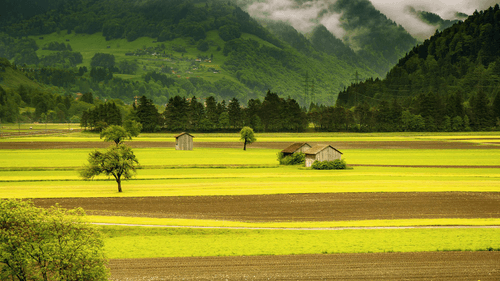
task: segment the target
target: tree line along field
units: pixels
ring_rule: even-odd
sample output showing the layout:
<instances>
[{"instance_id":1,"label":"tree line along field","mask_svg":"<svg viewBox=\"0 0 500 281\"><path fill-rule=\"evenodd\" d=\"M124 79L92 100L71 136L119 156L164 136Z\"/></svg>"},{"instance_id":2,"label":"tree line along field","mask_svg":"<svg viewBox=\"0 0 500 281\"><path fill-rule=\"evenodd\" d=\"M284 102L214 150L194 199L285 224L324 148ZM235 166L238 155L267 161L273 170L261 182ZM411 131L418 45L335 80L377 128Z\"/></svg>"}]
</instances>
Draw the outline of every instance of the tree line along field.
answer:
<instances>
[{"instance_id":1,"label":"tree line along field","mask_svg":"<svg viewBox=\"0 0 500 281\"><path fill-rule=\"evenodd\" d=\"M391 273L389 262L397 253L410 264L424 256L442 266L440 270L424 268L423 264L412 264L413 276L448 276L493 279L500 277L498 265L490 261L497 260L500 247L500 222L499 137L492 133L450 134L288 134L257 134L257 141L244 152L236 134L195 134L195 149L191 151L175 151L172 136L163 134L146 134L127 142L134 150L142 166L134 179L123 183L123 194L117 193L115 180L100 177L93 181L84 181L78 177L76 169L84 164L90 150L109 146L95 135L72 133L67 135L0 139L0 193L2 198L32 198L37 206L48 207L57 203L66 208L84 207L88 221L115 225L102 225L113 280L196 278L221 279L225 276L240 278L254 272L250 264L256 264L272 279L298 279L313 274L309 264L315 260L326 268L344 267L335 274L359 277L366 273L362 268L349 270L337 259L356 260L362 265L368 259L382 266L369 272L376 276ZM275 154L295 140L316 143L330 143L343 152L350 169L339 171L316 171L297 166L279 166ZM284 265L275 271L263 265L267 258ZM331 271L315 270L319 279L334 275ZM201 272L195 268L208 264L214 269ZM463 270L451 270L452 264L463 264ZM240 270L231 270L230 263L240 263ZM198 275L185 273L186 263ZM472 262L479 254L484 262L480 264ZM89 145L82 148L69 148L83 142ZM212 258L230 256L229 260ZM398 264L400 270L409 264ZM146 263L151 270L143 271ZM139 225L158 226L144 228Z\"/></svg>"}]
</instances>

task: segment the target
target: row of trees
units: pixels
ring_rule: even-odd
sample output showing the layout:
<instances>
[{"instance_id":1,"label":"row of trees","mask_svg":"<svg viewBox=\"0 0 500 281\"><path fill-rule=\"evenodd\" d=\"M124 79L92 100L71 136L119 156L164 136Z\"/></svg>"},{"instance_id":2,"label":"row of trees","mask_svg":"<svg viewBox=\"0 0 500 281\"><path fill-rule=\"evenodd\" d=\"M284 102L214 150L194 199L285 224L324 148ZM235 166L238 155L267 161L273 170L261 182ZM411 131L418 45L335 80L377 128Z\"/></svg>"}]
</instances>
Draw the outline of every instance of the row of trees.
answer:
<instances>
[{"instance_id":1,"label":"row of trees","mask_svg":"<svg viewBox=\"0 0 500 281\"><path fill-rule=\"evenodd\" d=\"M338 104L334 107L312 107L308 114L309 120L322 130L331 131L470 131L495 130L500 129L500 94L496 95L494 99L489 98L483 90L464 101L463 96L457 93L444 96L434 93L421 94L411 99L406 100L401 104L396 98L391 101L382 101L374 107L365 102L350 108Z\"/></svg>"},{"instance_id":2,"label":"row of trees","mask_svg":"<svg viewBox=\"0 0 500 281\"><path fill-rule=\"evenodd\" d=\"M245 126L251 127L258 131L293 131L297 132L304 131L308 125L306 114L294 99L280 99L277 94L269 91L262 102L258 99L251 99L246 107L242 107L237 98L233 98L227 103L223 100L219 102L212 96L203 101L199 101L196 97L187 99L177 96L170 99L162 115L151 101L144 96L140 98L138 105L134 107L134 113L137 119L143 126L143 131L153 132L163 129L170 131L227 131L236 131Z\"/></svg>"},{"instance_id":3,"label":"row of trees","mask_svg":"<svg viewBox=\"0 0 500 281\"><path fill-rule=\"evenodd\" d=\"M226 131L237 131L246 125L258 131L273 132L279 131L298 132L305 131L311 122L317 131L355 131L366 132L383 131L445 131L496 130L500 128L500 94L491 100L482 91L465 101L460 94L451 94L444 97L433 93L421 94L407 102L401 103L396 99L381 102L373 107L365 102L357 106L348 108L341 105L325 106L311 104L309 110L300 107L294 99L282 99L275 93L268 91L262 103L259 99L251 99L245 108L234 98L227 103L224 99L218 103L214 97L200 100L195 97L188 99L178 96L170 99L163 112L149 99L143 95L124 120L134 120L141 123L145 132L156 132L161 130L174 131L198 131L203 132ZM86 111L81 118L81 126L100 131L108 125L121 125L120 111L114 103L106 103Z\"/></svg>"}]
</instances>

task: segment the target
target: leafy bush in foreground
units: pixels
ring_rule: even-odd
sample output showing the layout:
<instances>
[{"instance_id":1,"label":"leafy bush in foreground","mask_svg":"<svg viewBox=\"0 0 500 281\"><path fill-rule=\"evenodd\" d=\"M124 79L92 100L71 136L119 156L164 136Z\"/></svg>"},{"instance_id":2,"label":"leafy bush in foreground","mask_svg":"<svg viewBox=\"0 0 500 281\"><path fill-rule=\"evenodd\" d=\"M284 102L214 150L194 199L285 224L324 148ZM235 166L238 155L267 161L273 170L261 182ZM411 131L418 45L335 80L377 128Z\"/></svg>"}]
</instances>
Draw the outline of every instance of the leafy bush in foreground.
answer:
<instances>
[{"instance_id":1,"label":"leafy bush in foreground","mask_svg":"<svg viewBox=\"0 0 500 281\"><path fill-rule=\"evenodd\" d=\"M325 170L342 169L346 169L347 167L345 160L341 159L337 159L333 161L316 161L312 164L312 168L318 170Z\"/></svg>"},{"instance_id":2,"label":"leafy bush in foreground","mask_svg":"<svg viewBox=\"0 0 500 281\"><path fill-rule=\"evenodd\" d=\"M68 210L57 207L46 209L35 207L31 201L13 200L0 200L0 280L107 280L108 276L104 254L104 246L100 232L94 227L85 223L82 217L84 213L82 209Z\"/></svg>"},{"instance_id":3,"label":"leafy bush in foreground","mask_svg":"<svg viewBox=\"0 0 500 281\"><path fill-rule=\"evenodd\" d=\"M286 156L285 157L281 151L279 154L278 152L278 160L281 166L282 165L293 165L304 164L305 162L305 154L301 152L299 152Z\"/></svg>"}]
</instances>

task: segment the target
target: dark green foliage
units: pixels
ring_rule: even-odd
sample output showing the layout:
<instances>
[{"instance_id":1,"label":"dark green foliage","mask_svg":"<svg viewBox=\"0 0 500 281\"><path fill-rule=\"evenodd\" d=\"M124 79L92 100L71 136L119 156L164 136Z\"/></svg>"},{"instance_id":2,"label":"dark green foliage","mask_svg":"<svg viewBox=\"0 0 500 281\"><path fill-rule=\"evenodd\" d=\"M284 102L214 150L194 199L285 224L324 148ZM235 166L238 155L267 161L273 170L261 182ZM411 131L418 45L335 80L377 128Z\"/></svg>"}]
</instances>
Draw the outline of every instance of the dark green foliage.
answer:
<instances>
[{"instance_id":1,"label":"dark green foliage","mask_svg":"<svg viewBox=\"0 0 500 281\"><path fill-rule=\"evenodd\" d=\"M415 12L419 17L421 19L425 22L429 23L431 25L436 26L439 31L443 30L449 27L458 22L458 20L446 20L442 19L439 15L429 12L424 11L420 11L416 12L415 10Z\"/></svg>"},{"instance_id":2,"label":"dark green foliage","mask_svg":"<svg viewBox=\"0 0 500 281\"><path fill-rule=\"evenodd\" d=\"M170 131L186 131L189 127L189 105L185 98L181 98L180 96L176 96L170 99L167 105L163 114L165 119L166 128Z\"/></svg>"},{"instance_id":3,"label":"dark green foliage","mask_svg":"<svg viewBox=\"0 0 500 281\"><path fill-rule=\"evenodd\" d=\"M241 34L240 27L237 25L232 25L226 24L228 25L221 26L219 29L219 36L225 41L229 41L235 39L240 38Z\"/></svg>"},{"instance_id":4,"label":"dark green foliage","mask_svg":"<svg viewBox=\"0 0 500 281\"><path fill-rule=\"evenodd\" d=\"M228 109L228 115L230 122L230 126L233 128L241 128L243 124L243 120L242 111L239 101L235 98L234 98L229 102Z\"/></svg>"},{"instance_id":5,"label":"dark green foliage","mask_svg":"<svg viewBox=\"0 0 500 281\"><path fill-rule=\"evenodd\" d=\"M337 159L333 161L314 161L311 167L312 169L319 170L331 170L346 169L347 167L347 165L344 159Z\"/></svg>"},{"instance_id":6,"label":"dark green foliage","mask_svg":"<svg viewBox=\"0 0 500 281\"><path fill-rule=\"evenodd\" d=\"M90 77L94 83L95 82L98 83L98 82L107 81L113 79L113 74L111 70L107 68L99 67L92 67L90 73Z\"/></svg>"},{"instance_id":7,"label":"dark green foliage","mask_svg":"<svg viewBox=\"0 0 500 281\"><path fill-rule=\"evenodd\" d=\"M203 52L205 52L209 50L209 46L208 42L204 40L200 40L197 45L197 49Z\"/></svg>"},{"instance_id":8,"label":"dark green foliage","mask_svg":"<svg viewBox=\"0 0 500 281\"><path fill-rule=\"evenodd\" d=\"M279 152L277 156L280 165L295 165L304 164L305 162L305 154L301 152L294 153L290 155L286 156L284 156L282 152Z\"/></svg>"},{"instance_id":9,"label":"dark green foliage","mask_svg":"<svg viewBox=\"0 0 500 281\"><path fill-rule=\"evenodd\" d=\"M139 67L137 61L123 60L122 60L117 65L120 70L121 73L126 74L135 74Z\"/></svg>"},{"instance_id":10,"label":"dark green foliage","mask_svg":"<svg viewBox=\"0 0 500 281\"><path fill-rule=\"evenodd\" d=\"M57 42L51 42L42 47L43 50L62 51L72 51L70 44L66 44Z\"/></svg>"},{"instance_id":11,"label":"dark green foliage","mask_svg":"<svg viewBox=\"0 0 500 281\"><path fill-rule=\"evenodd\" d=\"M42 57L39 62L43 66L48 67L71 68L75 67L83 62L83 57L80 52L61 51L63 52L56 52L46 56Z\"/></svg>"},{"instance_id":12,"label":"dark green foliage","mask_svg":"<svg viewBox=\"0 0 500 281\"><path fill-rule=\"evenodd\" d=\"M101 131L107 127L111 125L122 125L122 117L120 111L114 102L109 102L104 104L100 104L92 109L83 112L80 122L81 127L87 128L88 126L92 130ZM93 97L89 95L87 96Z\"/></svg>"},{"instance_id":13,"label":"dark green foliage","mask_svg":"<svg viewBox=\"0 0 500 281\"><path fill-rule=\"evenodd\" d=\"M158 132L163 125L163 121L156 107L152 102L152 101L144 96L142 96L139 101L139 103L135 110L135 114L139 120L143 127L142 130L144 132Z\"/></svg>"},{"instance_id":14,"label":"dark green foliage","mask_svg":"<svg viewBox=\"0 0 500 281\"><path fill-rule=\"evenodd\" d=\"M101 53L97 53L92 57L91 62L91 64L90 64L92 68L100 67L109 69L113 69L115 65L115 59L114 55L110 54Z\"/></svg>"}]
</instances>

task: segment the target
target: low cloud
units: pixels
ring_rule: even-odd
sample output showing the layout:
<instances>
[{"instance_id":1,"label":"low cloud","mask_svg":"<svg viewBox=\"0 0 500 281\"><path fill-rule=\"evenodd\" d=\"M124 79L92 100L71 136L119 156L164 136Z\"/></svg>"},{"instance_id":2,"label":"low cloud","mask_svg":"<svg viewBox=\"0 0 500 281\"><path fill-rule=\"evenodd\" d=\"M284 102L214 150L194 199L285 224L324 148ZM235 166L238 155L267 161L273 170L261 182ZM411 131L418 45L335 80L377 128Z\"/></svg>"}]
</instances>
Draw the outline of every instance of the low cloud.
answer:
<instances>
[{"instance_id":1,"label":"low cloud","mask_svg":"<svg viewBox=\"0 0 500 281\"><path fill-rule=\"evenodd\" d=\"M345 32L340 25L341 24L340 19L341 15L328 12L328 6L335 2L333 1L323 0L301 1L301 4L294 0L267 0L265 1L255 2L247 6L247 10L250 15L256 18L271 19L271 20L287 22L300 32L305 33L311 32L314 28L320 24L322 24L333 34L340 39L344 36Z\"/></svg>"},{"instance_id":2,"label":"low cloud","mask_svg":"<svg viewBox=\"0 0 500 281\"><path fill-rule=\"evenodd\" d=\"M260 0L253 1L240 0L236 0L243 6L252 17L277 21L287 22L297 30L303 33L311 32L317 25L322 24L333 34L338 38L345 40L346 31L342 28L342 24L341 20L342 14L335 13L329 8L337 2L337 0ZM405 28L411 35L420 40L425 40L434 34L436 27L423 21L416 12L422 11L432 13L438 15L445 20L449 20L464 19L459 14L471 15L476 10L483 10L498 3L500 0L383 0L369 0L375 8L385 15L390 19Z\"/></svg>"},{"instance_id":3,"label":"low cloud","mask_svg":"<svg viewBox=\"0 0 500 281\"><path fill-rule=\"evenodd\" d=\"M458 13L470 15L476 10L484 10L498 3L498 0L412 0L370 0L375 7L389 18L398 24L402 25L407 31L415 37L421 40L428 38L435 32L436 27L423 22L414 11L423 11L436 14L445 20L455 20L457 19L464 20L456 14Z\"/></svg>"}]
</instances>

